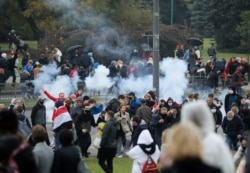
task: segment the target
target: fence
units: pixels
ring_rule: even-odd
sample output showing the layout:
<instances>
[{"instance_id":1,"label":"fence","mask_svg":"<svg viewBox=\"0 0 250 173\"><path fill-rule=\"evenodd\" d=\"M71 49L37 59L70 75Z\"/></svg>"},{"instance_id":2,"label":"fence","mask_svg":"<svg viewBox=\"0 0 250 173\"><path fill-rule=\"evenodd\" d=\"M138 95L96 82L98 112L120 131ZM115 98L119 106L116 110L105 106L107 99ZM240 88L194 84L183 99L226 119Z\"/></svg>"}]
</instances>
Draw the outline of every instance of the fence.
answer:
<instances>
[{"instance_id":1,"label":"fence","mask_svg":"<svg viewBox=\"0 0 250 173\"><path fill-rule=\"evenodd\" d=\"M21 84L17 83L13 86L9 83L0 83L0 101L9 100L13 98L22 98L21 91ZM204 76L200 75L196 76L187 76L188 80L189 80L188 87L188 92L202 92L206 90L207 80L208 79ZM84 95L88 95L94 97L102 96L103 97L107 97L116 96L120 94L122 94L122 92L118 86L119 85L115 85L108 89L104 90L89 90L81 84L81 88L84 88ZM233 84L232 81L232 77L229 77L229 80L226 82L224 82L224 77L221 75L219 75L218 80L218 85L217 89L224 89ZM38 97L33 94L33 87L29 85L28 90L27 99L32 99ZM248 79L248 76L245 76L245 79Z\"/></svg>"}]
</instances>

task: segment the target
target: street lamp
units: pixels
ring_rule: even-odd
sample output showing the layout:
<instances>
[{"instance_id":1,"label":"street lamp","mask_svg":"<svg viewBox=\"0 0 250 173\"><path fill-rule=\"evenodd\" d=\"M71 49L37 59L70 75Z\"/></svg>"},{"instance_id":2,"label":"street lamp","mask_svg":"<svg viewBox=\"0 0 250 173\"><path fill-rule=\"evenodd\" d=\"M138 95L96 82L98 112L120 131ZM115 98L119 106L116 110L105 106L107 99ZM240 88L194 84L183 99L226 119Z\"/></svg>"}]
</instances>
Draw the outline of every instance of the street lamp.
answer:
<instances>
[{"instance_id":1,"label":"street lamp","mask_svg":"<svg viewBox=\"0 0 250 173\"><path fill-rule=\"evenodd\" d=\"M153 52L154 50L153 59L153 90L154 90L157 97L159 98L159 46L160 48L159 43L159 0L153 0Z\"/></svg>"},{"instance_id":2,"label":"street lamp","mask_svg":"<svg viewBox=\"0 0 250 173\"><path fill-rule=\"evenodd\" d=\"M173 24L173 20L174 10L174 2L173 1L175 0L171 0L171 10L170 11L171 15L170 13L171 19L170 23L172 27Z\"/></svg>"},{"instance_id":3,"label":"street lamp","mask_svg":"<svg viewBox=\"0 0 250 173\"><path fill-rule=\"evenodd\" d=\"M152 35L150 35L143 33L140 35L143 37L147 37L147 48L148 46L147 51L150 50L153 50L151 49L150 49L149 42L149 38L154 36Z\"/></svg>"}]
</instances>

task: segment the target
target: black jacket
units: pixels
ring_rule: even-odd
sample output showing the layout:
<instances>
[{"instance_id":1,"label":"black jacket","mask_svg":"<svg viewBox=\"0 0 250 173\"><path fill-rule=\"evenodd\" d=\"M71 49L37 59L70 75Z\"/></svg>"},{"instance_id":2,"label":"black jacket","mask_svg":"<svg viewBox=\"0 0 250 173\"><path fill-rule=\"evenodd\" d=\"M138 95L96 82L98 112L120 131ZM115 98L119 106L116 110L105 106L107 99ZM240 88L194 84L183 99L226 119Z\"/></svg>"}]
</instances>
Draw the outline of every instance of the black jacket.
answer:
<instances>
[{"instance_id":1,"label":"black jacket","mask_svg":"<svg viewBox=\"0 0 250 173\"><path fill-rule=\"evenodd\" d=\"M37 124L45 125L46 123L46 108L45 106L40 104L41 103L38 103L34 106L33 106L31 114L31 118L32 126L36 125Z\"/></svg>"},{"instance_id":2,"label":"black jacket","mask_svg":"<svg viewBox=\"0 0 250 173\"><path fill-rule=\"evenodd\" d=\"M19 172L22 173L38 173L38 170L35 161L32 151L33 150L29 147L27 147L25 148L19 152L18 153L14 158L14 159L17 164L19 168ZM0 138L0 162L8 161L7 160L7 159L12 152L21 144L21 141L15 136L3 136L3 134Z\"/></svg>"},{"instance_id":3,"label":"black jacket","mask_svg":"<svg viewBox=\"0 0 250 173\"><path fill-rule=\"evenodd\" d=\"M82 111L81 115L78 118L76 122L76 130L78 134L82 134L82 129L87 129L89 133L91 130L91 126L95 127L96 125L94 117L89 111L88 113L83 111Z\"/></svg>"},{"instance_id":4,"label":"black jacket","mask_svg":"<svg viewBox=\"0 0 250 173\"><path fill-rule=\"evenodd\" d=\"M106 122L105 126L104 126L102 138L100 145L101 148L116 148L116 134L117 130L116 125L117 124L115 119L114 118Z\"/></svg>"},{"instance_id":5,"label":"black jacket","mask_svg":"<svg viewBox=\"0 0 250 173\"><path fill-rule=\"evenodd\" d=\"M193 158L187 158L185 159L181 159L183 160L174 163L171 167L161 170L161 173L222 173L220 172L222 171L217 168L212 167L205 164L199 159Z\"/></svg>"},{"instance_id":6,"label":"black jacket","mask_svg":"<svg viewBox=\"0 0 250 173\"><path fill-rule=\"evenodd\" d=\"M53 164L51 173L76 173L77 171L77 166L80 159L80 149L75 146L72 145L72 146L63 147L55 151Z\"/></svg>"},{"instance_id":7,"label":"black jacket","mask_svg":"<svg viewBox=\"0 0 250 173\"><path fill-rule=\"evenodd\" d=\"M232 138L236 138L238 134L239 135L243 135L243 132L244 128L243 123L241 119L238 115L234 115L233 119L230 122L227 118L227 116L224 117L222 125L223 132L227 135Z\"/></svg>"}]
</instances>

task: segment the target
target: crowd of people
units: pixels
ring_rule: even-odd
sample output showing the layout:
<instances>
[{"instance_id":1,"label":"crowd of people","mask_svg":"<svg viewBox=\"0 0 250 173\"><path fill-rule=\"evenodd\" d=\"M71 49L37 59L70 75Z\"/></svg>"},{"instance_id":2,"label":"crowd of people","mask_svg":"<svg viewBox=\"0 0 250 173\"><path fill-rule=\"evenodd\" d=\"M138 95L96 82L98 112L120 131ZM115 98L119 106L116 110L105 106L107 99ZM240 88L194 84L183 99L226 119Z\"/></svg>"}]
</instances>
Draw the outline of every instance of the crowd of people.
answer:
<instances>
[{"instance_id":1,"label":"crowd of people","mask_svg":"<svg viewBox=\"0 0 250 173\"><path fill-rule=\"evenodd\" d=\"M19 168L19 172L76 172L79 162L83 164L83 169L88 172L89 170L82 157L88 158L90 154L89 147L93 144L98 150L97 158L100 166L104 172L111 173L117 165L113 165L113 158L129 157L133 160L132 173L141 172L149 154L155 163L159 163L159 169L162 173L167 172L213 172L234 173L237 165L237 171L242 173L246 170L249 162L247 152L248 144L247 140L250 124L249 118L250 108L250 98L249 93L246 97L239 94L234 86L230 86L223 102L210 93L205 100L200 98L198 93L190 94L180 104L170 97L166 99L158 99L152 91L148 91L143 98L138 98L134 92L119 96L112 99L105 105L86 95L84 96L82 90L73 93L67 98L62 91L56 98L43 88L37 102L33 107L31 113L31 124L25 113L25 105L23 99L14 99L8 108L1 104L0 121L0 130L2 143L0 147L0 158L1 164L5 164L7 169L10 165L8 158L16 148L21 159L17 155L13 158L16 164L23 164ZM54 141L49 139L46 127L46 118L50 115L46 115L46 107L43 102L47 99L54 101L54 109L52 114ZM31 135L26 136L22 131L20 123L24 121L31 130ZM91 133L92 128L96 128L98 134L92 140ZM30 171L25 170L25 164L29 164ZM98 120L94 119L95 114L99 114ZM225 136L223 137L219 133L220 129ZM14 144L9 146L9 142ZM23 152L27 153L23 156Z\"/></svg>"}]
</instances>

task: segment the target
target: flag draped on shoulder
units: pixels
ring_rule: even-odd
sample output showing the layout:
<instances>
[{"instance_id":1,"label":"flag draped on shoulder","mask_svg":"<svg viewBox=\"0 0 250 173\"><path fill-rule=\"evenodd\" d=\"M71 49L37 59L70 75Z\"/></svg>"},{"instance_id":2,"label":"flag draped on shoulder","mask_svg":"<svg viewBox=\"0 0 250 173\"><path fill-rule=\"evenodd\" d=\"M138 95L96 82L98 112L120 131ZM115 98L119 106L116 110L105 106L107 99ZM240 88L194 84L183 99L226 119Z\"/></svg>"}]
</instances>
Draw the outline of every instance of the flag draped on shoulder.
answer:
<instances>
[{"instance_id":1,"label":"flag draped on shoulder","mask_svg":"<svg viewBox=\"0 0 250 173\"><path fill-rule=\"evenodd\" d=\"M53 123L54 121L53 128L54 132L58 132L63 128L71 129L72 127L72 119L66 107L64 106L62 106L55 109L53 119L52 117Z\"/></svg>"}]
</instances>

